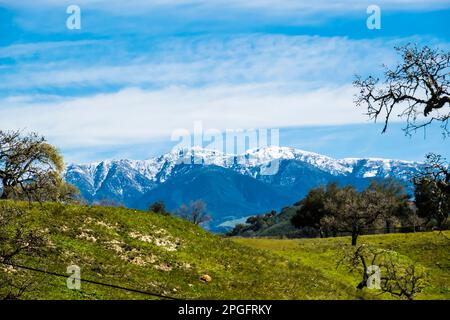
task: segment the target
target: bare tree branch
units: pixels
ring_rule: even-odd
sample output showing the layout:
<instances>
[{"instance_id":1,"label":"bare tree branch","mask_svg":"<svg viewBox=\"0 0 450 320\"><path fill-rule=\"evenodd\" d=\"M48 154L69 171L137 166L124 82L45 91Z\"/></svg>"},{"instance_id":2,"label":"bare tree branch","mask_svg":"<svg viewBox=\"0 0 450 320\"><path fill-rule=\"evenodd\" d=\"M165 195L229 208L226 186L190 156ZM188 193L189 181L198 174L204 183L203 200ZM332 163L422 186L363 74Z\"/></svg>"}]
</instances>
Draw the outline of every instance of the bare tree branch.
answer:
<instances>
[{"instance_id":1,"label":"bare tree branch","mask_svg":"<svg viewBox=\"0 0 450 320\"><path fill-rule=\"evenodd\" d=\"M450 114L450 52L434 50L426 46L421 48L414 45L408 45L395 48L403 61L393 69L385 68L383 82L370 76L364 80L358 75L353 85L360 90L355 98L355 102L358 107L363 106L367 108L367 114L371 120L377 121L379 117L384 117L383 133L387 130L388 124L392 119L393 114L397 113L398 117L406 119L405 134L410 134L429 125L435 121L440 123L445 136L449 134L448 125Z\"/></svg>"}]
</instances>

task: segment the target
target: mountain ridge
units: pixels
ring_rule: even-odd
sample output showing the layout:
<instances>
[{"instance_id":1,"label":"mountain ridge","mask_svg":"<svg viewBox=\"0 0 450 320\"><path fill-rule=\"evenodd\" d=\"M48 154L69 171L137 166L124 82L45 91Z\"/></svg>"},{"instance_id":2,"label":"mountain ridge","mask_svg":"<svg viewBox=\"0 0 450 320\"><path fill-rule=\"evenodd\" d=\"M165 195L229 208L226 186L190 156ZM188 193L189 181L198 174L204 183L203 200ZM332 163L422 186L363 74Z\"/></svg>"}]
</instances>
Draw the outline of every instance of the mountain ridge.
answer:
<instances>
[{"instance_id":1,"label":"mountain ridge","mask_svg":"<svg viewBox=\"0 0 450 320\"><path fill-rule=\"evenodd\" d=\"M361 189L374 179L393 178L402 181L406 186L410 185L410 178L417 173L422 164L418 162L391 159L373 158L352 158L336 159L316 153L288 147L268 147L249 150L239 155L226 154L215 150L194 147L189 149L175 149L162 155L145 160L109 160L88 164L69 164L64 174L66 180L79 188L83 197L90 203L107 200L122 204L128 207L144 209L153 201L160 200L166 201L170 204L168 208L173 211L180 205L191 200L188 195L202 197L209 208L215 208L212 213L217 225L225 222L224 218L233 219L273 210L278 210L299 200L312 188L332 182L340 184L351 184ZM264 201L258 198L257 190L266 190L258 196L264 197ZM224 194L233 195L227 198Z\"/></svg>"}]
</instances>

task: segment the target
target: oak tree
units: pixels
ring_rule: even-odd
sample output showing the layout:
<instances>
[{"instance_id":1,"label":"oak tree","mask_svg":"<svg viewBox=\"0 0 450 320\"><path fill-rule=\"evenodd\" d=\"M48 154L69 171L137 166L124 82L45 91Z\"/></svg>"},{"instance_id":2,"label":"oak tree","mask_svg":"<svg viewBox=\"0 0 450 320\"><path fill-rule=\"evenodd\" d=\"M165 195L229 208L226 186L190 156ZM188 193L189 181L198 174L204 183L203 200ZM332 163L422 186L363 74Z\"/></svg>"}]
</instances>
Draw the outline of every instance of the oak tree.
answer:
<instances>
[{"instance_id":1,"label":"oak tree","mask_svg":"<svg viewBox=\"0 0 450 320\"><path fill-rule=\"evenodd\" d=\"M60 200L64 201L74 198L78 192L76 188L64 182L62 175L64 167L63 159L57 149L51 145L42 137L34 133L25 135L18 131L0 131L0 184L1 190L0 199L24 199L32 201L56 201Z\"/></svg>"},{"instance_id":2,"label":"oak tree","mask_svg":"<svg viewBox=\"0 0 450 320\"><path fill-rule=\"evenodd\" d=\"M445 135L449 133L447 126L450 118L450 52L432 49L426 46L420 47L413 45L408 45L395 48L401 57L401 62L393 68L384 67L384 79L381 80L372 76L364 79L359 75L354 82L354 86L359 89L355 102L357 106L364 106L367 110L367 115L376 121L380 117L384 117L384 124L383 133L387 128L388 124L394 114L406 120L405 133L410 134L420 128L424 128L433 122L439 123Z\"/></svg>"}]
</instances>

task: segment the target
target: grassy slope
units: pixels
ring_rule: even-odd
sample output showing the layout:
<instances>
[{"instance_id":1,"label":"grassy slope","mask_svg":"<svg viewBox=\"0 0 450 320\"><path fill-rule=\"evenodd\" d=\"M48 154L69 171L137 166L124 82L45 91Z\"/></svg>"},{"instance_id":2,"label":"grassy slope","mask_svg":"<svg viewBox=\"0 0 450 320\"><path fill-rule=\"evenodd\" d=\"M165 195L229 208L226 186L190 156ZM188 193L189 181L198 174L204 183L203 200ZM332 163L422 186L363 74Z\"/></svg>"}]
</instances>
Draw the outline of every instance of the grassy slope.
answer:
<instances>
[{"instance_id":1,"label":"grassy slope","mask_svg":"<svg viewBox=\"0 0 450 320\"><path fill-rule=\"evenodd\" d=\"M450 231L446 231L444 236L438 232L401 234L370 235L360 237L359 243L369 243L382 248L388 248L396 251L403 255L407 256L415 262L426 268L429 276L429 286L421 293L417 295L416 299L450 299L450 240L446 239L450 236ZM353 288L360 280L360 274L351 274L343 267L336 268L336 263L339 250L342 246L349 245L350 240L347 236L338 238L285 240L245 238L235 238L234 242L258 249L264 249L277 254L295 263L313 267L321 272L326 278L331 278L343 284L350 284ZM391 295L386 294L376 297L380 298L391 299ZM372 290L363 289L367 292L376 293Z\"/></svg>"},{"instance_id":2,"label":"grassy slope","mask_svg":"<svg viewBox=\"0 0 450 320\"><path fill-rule=\"evenodd\" d=\"M24 257L22 263L64 274L68 265L75 264L81 267L82 278L189 299L209 298L214 299L344 299L377 298L372 292L359 292L353 288L356 278L334 269L332 259L335 246L348 239L274 240L260 239L224 239L180 219L151 213L119 208L65 206L53 204L37 205L28 210L28 204L18 204L28 211L27 222L36 228L45 231L53 249L44 258ZM395 235L362 237L363 241L370 241L382 245L398 244L398 251L406 253L433 271L433 286L424 297L448 298L449 271L448 248L435 234L419 234L415 235ZM145 295L84 283L81 291L67 290L66 279L51 276L39 277L40 281L35 290L26 294L25 299L148 299ZM203 283L199 277L206 273L212 277L212 283ZM435 266L438 260L441 268Z\"/></svg>"},{"instance_id":3,"label":"grassy slope","mask_svg":"<svg viewBox=\"0 0 450 320\"><path fill-rule=\"evenodd\" d=\"M53 204L37 205L28 210L28 204L19 204L28 211L27 222L46 233L53 250L43 258L24 257L22 263L51 271L65 274L67 266L74 264L80 266L82 278L189 299L205 298L220 299L354 299L360 296L355 290L325 275L317 269L267 251L252 248L238 244L231 240L221 238L178 218L163 216L151 213L119 208L65 206ZM132 293L82 282L82 291L67 290L66 279L50 276L41 279L34 291L26 293L24 299L146 299L150 297L136 293ZM212 277L212 283L203 283L199 276L206 273Z\"/></svg>"}]
</instances>

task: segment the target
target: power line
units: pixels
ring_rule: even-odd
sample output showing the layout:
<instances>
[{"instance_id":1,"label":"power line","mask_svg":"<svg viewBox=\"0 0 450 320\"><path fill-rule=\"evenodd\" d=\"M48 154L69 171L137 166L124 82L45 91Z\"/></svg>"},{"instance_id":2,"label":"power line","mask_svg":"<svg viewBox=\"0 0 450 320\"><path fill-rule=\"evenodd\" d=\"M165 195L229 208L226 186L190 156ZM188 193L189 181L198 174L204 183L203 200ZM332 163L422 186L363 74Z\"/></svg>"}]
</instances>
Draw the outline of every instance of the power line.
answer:
<instances>
[{"instance_id":1,"label":"power line","mask_svg":"<svg viewBox=\"0 0 450 320\"><path fill-rule=\"evenodd\" d=\"M182 300L180 299L160 294L148 292L136 289L123 287L121 286L105 283L87 279L76 279L84 282L108 287L136 293L167 299L172 300ZM32 267L22 265L3 262L0 262L2 264L27 270L46 274L54 276L62 277L67 279L68 277L67 275L49 271L44 270Z\"/></svg>"}]
</instances>

